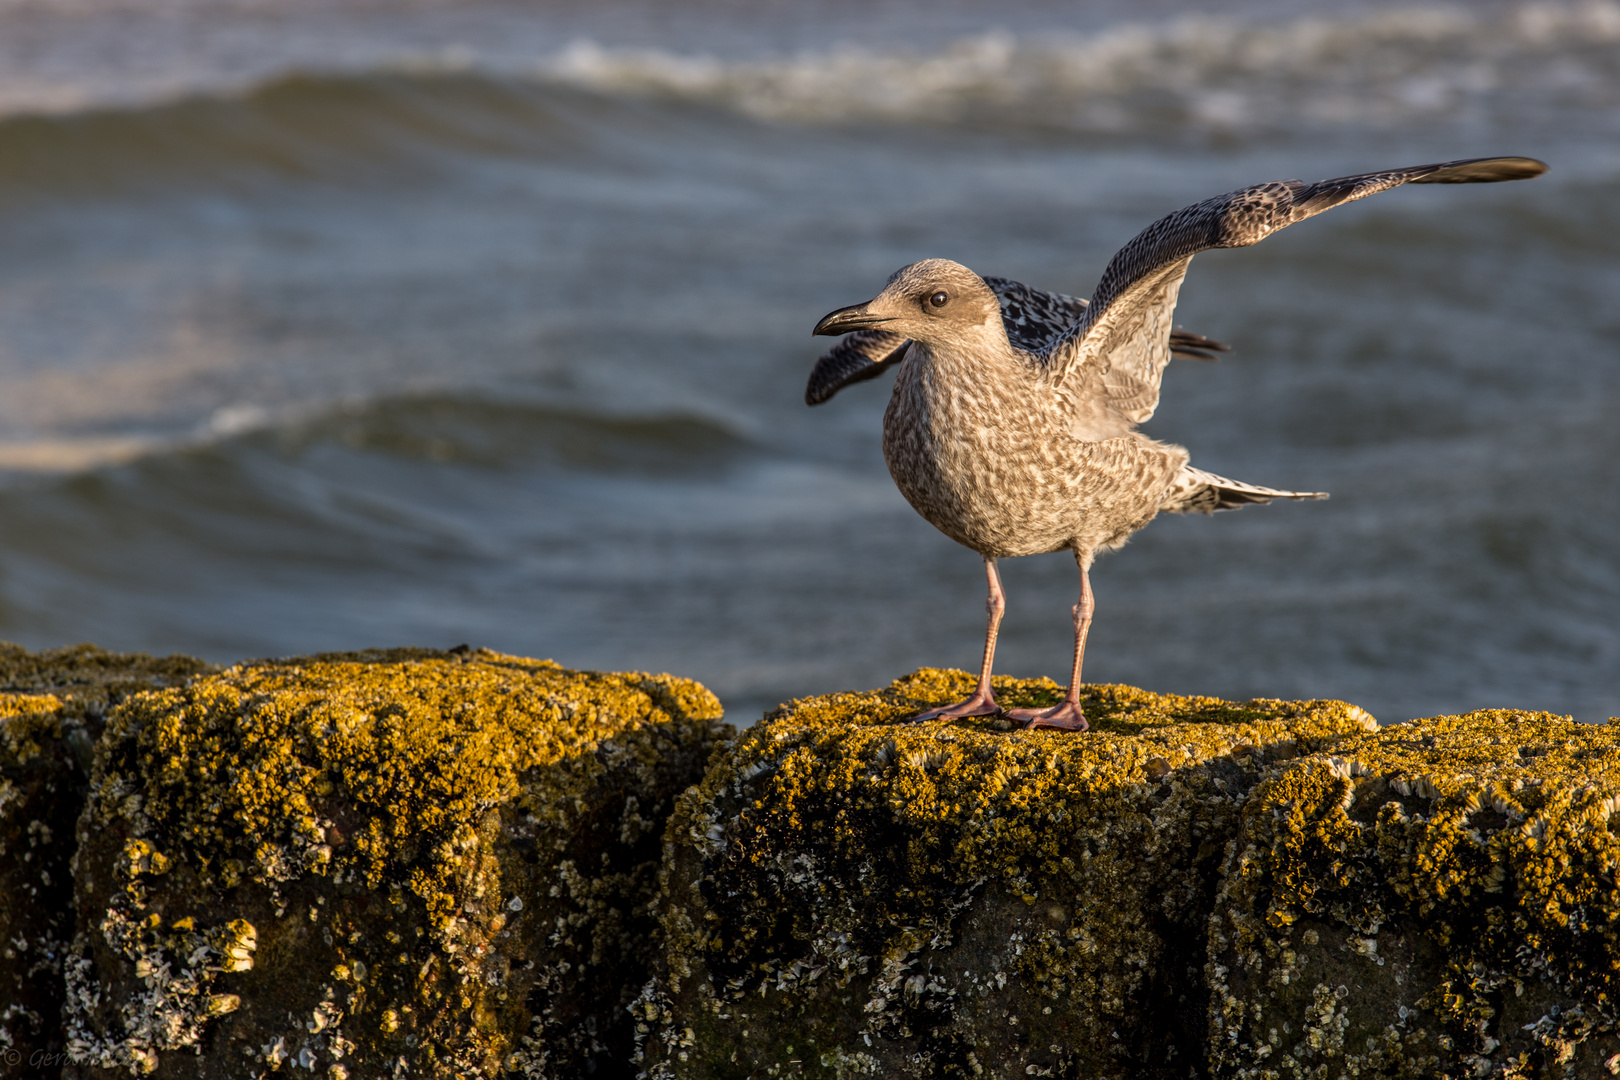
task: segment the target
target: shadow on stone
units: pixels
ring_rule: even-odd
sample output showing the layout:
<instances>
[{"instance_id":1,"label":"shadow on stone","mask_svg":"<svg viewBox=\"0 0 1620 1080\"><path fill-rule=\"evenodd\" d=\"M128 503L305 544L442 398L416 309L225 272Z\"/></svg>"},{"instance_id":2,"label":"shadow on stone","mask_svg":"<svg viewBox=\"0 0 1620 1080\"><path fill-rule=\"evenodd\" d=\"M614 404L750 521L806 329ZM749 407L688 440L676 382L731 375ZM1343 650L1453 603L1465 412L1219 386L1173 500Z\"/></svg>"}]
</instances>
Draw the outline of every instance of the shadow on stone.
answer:
<instances>
[{"instance_id":1,"label":"shadow on stone","mask_svg":"<svg viewBox=\"0 0 1620 1080\"><path fill-rule=\"evenodd\" d=\"M73 932L71 866L77 821L87 793L94 744L108 709L135 692L178 684L210 668L204 662L184 657L153 658L142 654L114 654L87 644L37 654L8 643L0 643L0 1077L25 1076L39 1080L59 1074L65 1048L61 1033L62 961Z\"/></svg>"}]
</instances>

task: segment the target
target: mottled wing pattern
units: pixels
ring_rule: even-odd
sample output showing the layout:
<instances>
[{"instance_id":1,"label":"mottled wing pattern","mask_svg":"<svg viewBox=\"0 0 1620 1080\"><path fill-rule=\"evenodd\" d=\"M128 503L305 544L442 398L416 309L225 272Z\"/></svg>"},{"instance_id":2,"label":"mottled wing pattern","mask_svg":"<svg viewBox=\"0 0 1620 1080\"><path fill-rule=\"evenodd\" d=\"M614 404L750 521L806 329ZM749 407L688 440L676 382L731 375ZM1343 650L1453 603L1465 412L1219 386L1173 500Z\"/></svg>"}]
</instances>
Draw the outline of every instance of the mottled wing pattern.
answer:
<instances>
[{"instance_id":1,"label":"mottled wing pattern","mask_svg":"<svg viewBox=\"0 0 1620 1080\"><path fill-rule=\"evenodd\" d=\"M1117 335L1101 375L1105 396L1114 409L1133 424L1140 424L1151 418L1157 407L1163 372L1171 358L1171 322L1186 264L1183 259L1180 273L1168 275L1143 299L1139 316L1132 321L1129 332Z\"/></svg>"},{"instance_id":2,"label":"mottled wing pattern","mask_svg":"<svg viewBox=\"0 0 1620 1080\"><path fill-rule=\"evenodd\" d=\"M805 403L812 406L825 402L844 387L856 382L875 378L899 362L910 340L899 334L880 330L862 330L846 335L816 362L809 379L805 393Z\"/></svg>"},{"instance_id":3,"label":"mottled wing pattern","mask_svg":"<svg viewBox=\"0 0 1620 1080\"><path fill-rule=\"evenodd\" d=\"M1160 511L1172 513L1210 513L1257 503L1268 503L1276 498L1303 499L1327 499L1326 492L1301 492L1273 489L1231 480L1187 465L1183 467L1161 502Z\"/></svg>"},{"instance_id":4,"label":"mottled wing pattern","mask_svg":"<svg viewBox=\"0 0 1620 1080\"><path fill-rule=\"evenodd\" d=\"M1030 352L1038 351L1080 321L1088 305L1087 300L1031 287L1009 279L987 276L982 279L998 297L1004 324L1009 340L1015 347Z\"/></svg>"},{"instance_id":5,"label":"mottled wing pattern","mask_svg":"<svg viewBox=\"0 0 1620 1080\"><path fill-rule=\"evenodd\" d=\"M1178 291L1192 256L1204 250L1252 245L1280 229L1334 207L1408 183L1475 183L1526 179L1546 172L1546 165L1529 158L1483 158L1431 164L1308 183L1295 180L1271 182L1211 198L1170 215L1149 226L1113 257L1082 319L1043 349L1042 361L1062 380L1078 369L1097 365L1111 403L1135 423L1147 419L1156 407L1159 380L1169 356L1170 322Z\"/></svg>"},{"instance_id":6,"label":"mottled wing pattern","mask_svg":"<svg viewBox=\"0 0 1620 1080\"><path fill-rule=\"evenodd\" d=\"M1008 279L988 276L983 278L1000 299L1004 325L1010 341L1017 348L1033 353L1038 352L1082 319L1090 301L1085 299L1039 289ZM1176 358L1215 362L1219 353L1231 352L1231 346L1199 334L1174 329L1169 336L1170 353Z\"/></svg>"}]
</instances>

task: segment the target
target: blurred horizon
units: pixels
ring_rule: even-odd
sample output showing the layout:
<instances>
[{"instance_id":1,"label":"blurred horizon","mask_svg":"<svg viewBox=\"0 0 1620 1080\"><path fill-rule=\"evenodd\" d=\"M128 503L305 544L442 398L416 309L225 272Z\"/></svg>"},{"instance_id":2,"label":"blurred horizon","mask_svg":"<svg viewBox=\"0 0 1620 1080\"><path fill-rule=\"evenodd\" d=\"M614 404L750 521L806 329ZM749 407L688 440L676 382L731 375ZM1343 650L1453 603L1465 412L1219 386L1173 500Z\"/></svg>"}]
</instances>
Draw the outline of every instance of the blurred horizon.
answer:
<instances>
[{"instance_id":1,"label":"blurred horizon","mask_svg":"<svg viewBox=\"0 0 1620 1080\"><path fill-rule=\"evenodd\" d=\"M1620 2L1433 4L1014 0L1001 5L713 0L523 3L486 0L0 0L0 636L38 649L87 639L110 649L192 653L215 661L394 645L481 645L586 668L667 670L706 682L740 724L789 697L882 685L919 666L975 667L984 614L979 560L918 519L892 487L877 445L888 380L854 386L816 410L801 404L822 313L870 297L898 265L936 255L1042 287L1088 296L1110 254L1159 215L1248 183L1497 154L1539 156L1553 171L1532 183L1394 191L1299 225L1253 249L1200 255L1188 276L1176 322L1236 347L1219 365L1172 364L1149 435L1188 445L1196 465L1253 483L1331 491L1330 502L1157 522L1099 565L1087 680L1222 697L1342 697L1387 722L1489 706L1545 710L1597 721L1620 713L1620 490L1611 478L1619 390ZM997 673L1067 677L1073 562L1061 555L1003 562L1010 600Z\"/></svg>"}]
</instances>

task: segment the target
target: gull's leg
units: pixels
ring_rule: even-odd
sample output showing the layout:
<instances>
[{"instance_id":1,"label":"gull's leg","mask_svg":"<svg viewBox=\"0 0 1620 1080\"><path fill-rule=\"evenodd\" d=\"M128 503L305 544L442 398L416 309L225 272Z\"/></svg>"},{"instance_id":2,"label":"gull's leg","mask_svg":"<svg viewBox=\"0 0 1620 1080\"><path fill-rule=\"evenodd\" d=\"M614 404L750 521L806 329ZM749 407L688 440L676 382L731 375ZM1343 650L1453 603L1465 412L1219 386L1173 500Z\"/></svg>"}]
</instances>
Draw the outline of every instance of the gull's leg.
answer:
<instances>
[{"instance_id":1,"label":"gull's leg","mask_svg":"<svg viewBox=\"0 0 1620 1080\"><path fill-rule=\"evenodd\" d=\"M988 595L986 603L988 621L981 672L977 688L971 697L955 705L925 711L910 719L916 721L949 718L997 715L1000 711L991 689L991 674L999 625L1005 609L1005 596L994 559L985 555L984 560L988 582Z\"/></svg>"},{"instance_id":2,"label":"gull's leg","mask_svg":"<svg viewBox=\"0 0 1620 1080\"><path fill-rule=\"evenodd\" d=\"M1025 729L1048 728L1073 731L1085 731L1089 728L1079 701L1085 644L1095 605L1085 561L1077 551L1076 558L1081 574L1081 594L1072 611L1075 638L1071 679L1064 701L1046 710L1024 709L1004 710L1004 715L1014 719L1026 720Z\"/></svg>"}]
</instances>

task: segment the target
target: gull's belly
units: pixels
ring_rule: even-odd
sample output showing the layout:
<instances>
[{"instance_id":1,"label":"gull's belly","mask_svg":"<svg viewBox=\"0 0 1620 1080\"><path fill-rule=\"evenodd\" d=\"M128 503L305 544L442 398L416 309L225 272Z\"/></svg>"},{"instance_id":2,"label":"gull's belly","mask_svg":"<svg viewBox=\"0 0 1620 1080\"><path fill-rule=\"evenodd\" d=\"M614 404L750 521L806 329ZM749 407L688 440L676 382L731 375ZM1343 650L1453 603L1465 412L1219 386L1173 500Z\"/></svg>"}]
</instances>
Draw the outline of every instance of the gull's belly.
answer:
<instances>
[{"instance_id":1,"label":"gull's belly","mask_svg":"<svg viewBox=\"0 0 1620 1080\"><path fill-rule=\"evenodd\" d=\"M1030 555L1073 547L1086 553L1118 545L1155 516L1163 497L1187 456L1184 450L1134 435L1100 441L1083 441L1068 434L1065 418L1000 401L990 387L955 387L952 394L938 394L927 371L898 381L884 420L884 454L891 474L904 497L926 520L960 543L991 557Z\"/></svg>"},{"instance_id":2,"label":"gull's belly","mask_svg":"<svg viewBox=\"0 0 1620 1080\"><path fill-rule=\"evenodd\" d=\"M937 431L924 424L885 426L885 459L900 492L923 517L952 538L979 552L999 557L1057 550L1068 544L1071 531L1061 512L1063 494L1054 472L1033 454L1007 452L1014 449L994 431L953 429Z\"/></svg>"}]
</instances>

